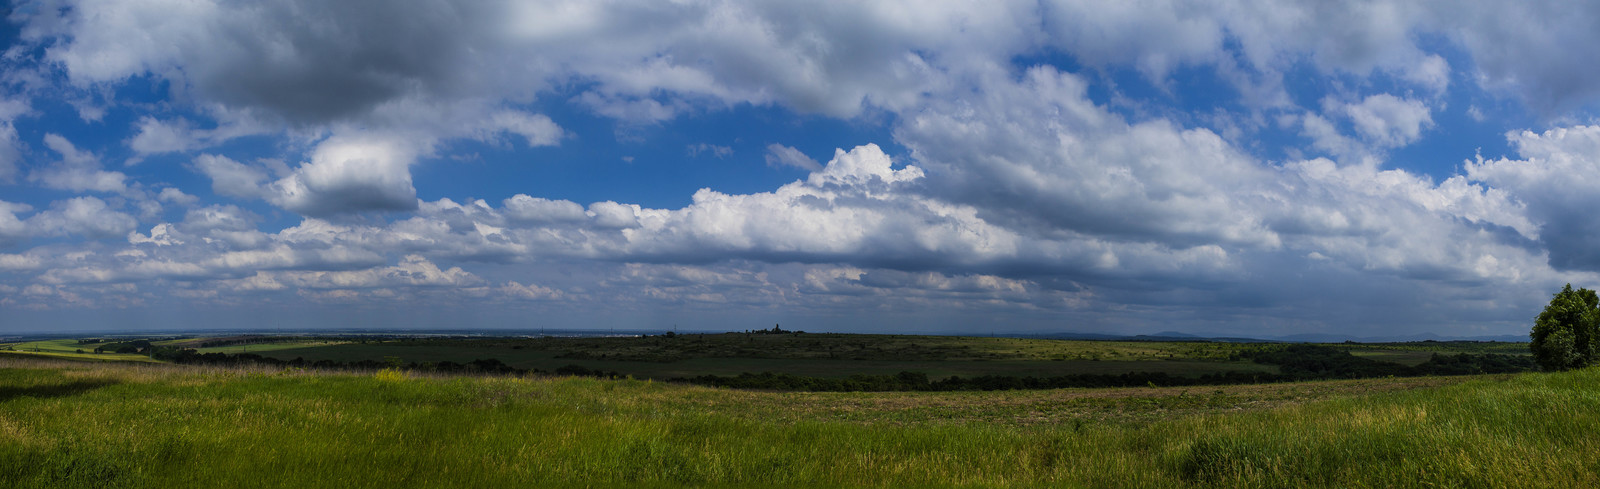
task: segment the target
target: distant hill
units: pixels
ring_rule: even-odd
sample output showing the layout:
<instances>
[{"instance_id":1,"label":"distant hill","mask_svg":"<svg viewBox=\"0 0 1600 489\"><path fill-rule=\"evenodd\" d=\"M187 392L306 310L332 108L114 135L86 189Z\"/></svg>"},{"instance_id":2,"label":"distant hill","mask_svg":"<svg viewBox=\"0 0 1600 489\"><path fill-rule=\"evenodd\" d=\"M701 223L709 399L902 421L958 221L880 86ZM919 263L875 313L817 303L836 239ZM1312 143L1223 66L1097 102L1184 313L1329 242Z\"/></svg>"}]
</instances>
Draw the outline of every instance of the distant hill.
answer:
<instances>
[{"instance_id":1,"label":"distant hill","mask_svg":"<svg viewBox=\"0 0 1600 489\"><path fill-rule=\"evenodd\" d=\"M1178 338L1197 338L1200 336L1185 333L1170 331L1165 331L1148 335L1148 336Z\"/></svg>"},{"instance_id":2,"label":"distant hill","mask_svg":"<svg viewBox=\"0 0 1600 489\"><path fill-rule=\"evenodd\" d=\"M1523 335L1451 336L1444 336L1431 333L1424 333L1409 335L1359 337L1350 335L1326 334L1302 334L1279 336L1244 337L1208 334L1195 334L1169 331L1150 334L1126 335L1063 332L1059 333L1025 334L999 334L1007 337L1088 340L1129 341L1205 341L1228 342L1280 342L1303 343L1337 343L1349 341L1364 343L1417 342L1421 341L1472 341L1527 342L1529 338Z\"/></svg>"}]
</instances>

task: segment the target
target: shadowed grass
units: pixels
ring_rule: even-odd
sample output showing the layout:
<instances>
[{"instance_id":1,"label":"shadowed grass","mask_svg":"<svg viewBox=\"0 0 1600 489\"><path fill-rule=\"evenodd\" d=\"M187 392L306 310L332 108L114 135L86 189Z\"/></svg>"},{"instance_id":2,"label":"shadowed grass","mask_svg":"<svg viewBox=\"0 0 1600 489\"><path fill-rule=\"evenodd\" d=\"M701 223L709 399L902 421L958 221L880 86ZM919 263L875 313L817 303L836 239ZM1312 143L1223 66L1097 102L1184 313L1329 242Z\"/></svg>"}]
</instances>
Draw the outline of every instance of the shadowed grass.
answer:
<instances>
[{"instance_id":1,"label":"shadowed grass","mask_svg":"<svg viewBox=\"0 0 1600 489\"><path fill-rule=\"evenodd\" d=\"M86 364L0 359L0 389L63 389L61 395L20 395L0 400L0 487L530 487L818 486L833 487L1431 487L1594 487L1599 463L1600 371L1489 377L1435 382L1401 379L1207 389L1086 389L1009 393L769 393L720 390L640 381L426 377L391 371L367 374ZM1078 401L1099 407L1081 412L1068 409L1039 420L1036 414ZM1106 414L1124 410L1147 413L1132 417Z\"/></svg>"}]
</instances>

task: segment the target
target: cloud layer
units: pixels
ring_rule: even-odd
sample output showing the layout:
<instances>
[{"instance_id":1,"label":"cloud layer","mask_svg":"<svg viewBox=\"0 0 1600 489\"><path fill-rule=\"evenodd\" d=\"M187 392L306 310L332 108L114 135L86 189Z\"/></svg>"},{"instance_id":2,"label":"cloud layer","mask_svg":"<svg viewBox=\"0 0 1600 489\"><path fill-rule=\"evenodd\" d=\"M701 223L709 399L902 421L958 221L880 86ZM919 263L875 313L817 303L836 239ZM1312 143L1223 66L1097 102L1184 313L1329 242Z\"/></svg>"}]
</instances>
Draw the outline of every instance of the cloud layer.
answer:
<instances>
[{"instance_id":1,"label":"cloud layer","mask_svg":"<svg viewBox=\"0 0 1600 489\"><path fill-rule=\"evenodd\" d=\"M20 189L0 201L0 309L48 311L152 307L242 309L295 304L397 304L433 310L545 311L553 319L603 309L611 320L643 324L664 313L726 323L780 315L818 321L879 314L882 323L844 322L852 328L909 329L941 315L928 329L998 327L974 318L998 317L1015 328L1141 332L1175 329L1233 334L1421 332L1477 334L1516 332L1546 294L1562 283L1596 284L1600 227L1588 213L1600 204L1600 129L1590 125L1600 76L1581 47L1600 41L1598 12L1557 3L1368 2L1353 6L1316 2L1003 2L990 4L729 2L631 3L414 1L381 3L49 2L11 14L22 34L6 58L0 110L0 185ZM424 174L471 181L480 150L496 165L541 164L533 151L663 128L753 108L799 120L838 120L879 133L826 154L801 152L806 136L745 135L737 126L675 150L692 158L805 176L754 191L699 190L678 208L654 208L616 198L568 199L521 193L439 199ZM1531 127L1499 126L1504 142L1451 139L1464 120L1484 120L1481 107L1524 115ZM1420 170L1405 158L1407 148L1440 140L1462 164L1450 175ZM1485 144L1508 144L1508 154L1478 155ZM76 119L50 119L69 106Z\"/></svg>"}]
</instances>

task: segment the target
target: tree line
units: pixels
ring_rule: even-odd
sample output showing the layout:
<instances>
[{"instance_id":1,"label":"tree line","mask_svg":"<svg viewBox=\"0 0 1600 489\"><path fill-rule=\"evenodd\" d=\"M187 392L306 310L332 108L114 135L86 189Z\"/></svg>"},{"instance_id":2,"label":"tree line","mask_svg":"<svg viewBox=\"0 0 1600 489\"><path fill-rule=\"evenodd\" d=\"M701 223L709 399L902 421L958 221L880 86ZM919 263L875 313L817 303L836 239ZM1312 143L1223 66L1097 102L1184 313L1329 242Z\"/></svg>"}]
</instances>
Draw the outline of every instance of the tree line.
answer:
<instances>
[{"instance_id":1,"label":"tree line","mask_svg":"<svg viewBox=\"0 0 1600 489\"><path fill-rule=\"evenodd\" d=\"M979 391L1070 388L1227 385L1318 380L1438 375L1465 375L1524 372L1536 369L1536 365L1530 357L1504 354L1434 354L1427 362L1414 366L1362 358L1336 348L1316 345L1286 345L1281 347L1242 352L1238 355L1256 363L1277 366L1279 373L1234 371L1208 374L1195 377L1177 376L1160 372L1137 372L1118 374L1073 374L1049 377L992 375L969 377L954 376L932 381L925 374L914 372L885 375L858 374L842 378L814 377L768 372L730 376L705 375L674 380L703 385L733 388L796 391Z\"/></svg>"},{"instance_id":2,"label":"tree line","mask_svg":"<svg viewBox=\"0 0 1600 489\"><path fill-rule=\"evenodd\" d=\"M565 366L549 372L538 369L524 369L511 366L498 359L479 359L464 363L448 361L432 362L401 362L397 359L344 361L324 360L309 361L300 357L290 360L286 360L249 353L199 353L193 349L157 346L148 352L153 359L183 364L231 366L265 366L283 368L305 368L325 370L377 370L389 368L397 368L410 371L452 374L536 375L588 376L604 378L623 378L618 372L590 369L576 365Z\"/></svg>"}]
</instances>

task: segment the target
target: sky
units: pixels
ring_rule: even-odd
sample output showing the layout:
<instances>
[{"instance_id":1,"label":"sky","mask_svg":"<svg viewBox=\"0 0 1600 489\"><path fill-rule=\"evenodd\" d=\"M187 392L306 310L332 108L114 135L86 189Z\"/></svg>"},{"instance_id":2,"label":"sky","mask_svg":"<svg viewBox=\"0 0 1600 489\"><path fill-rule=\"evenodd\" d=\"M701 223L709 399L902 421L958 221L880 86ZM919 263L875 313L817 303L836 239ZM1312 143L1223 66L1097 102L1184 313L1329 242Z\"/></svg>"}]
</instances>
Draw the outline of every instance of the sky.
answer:
<instances>
[{"instance_id":1,"label":"sky","mask_svg":"<svg viewBox=\"0 0 1600 489\"><path fill-rule=\"evenodd\" d=\"M508 328L741 330L775 325L807 331L1143 334L1167 331L1214 335L1521 335L1561 285L1600 286L1600 50L1600 4L1545 1L827 1L69 0L14 3L5 11L0 60L0 332L225 328Z\"/></svg>"}]
</instances>

